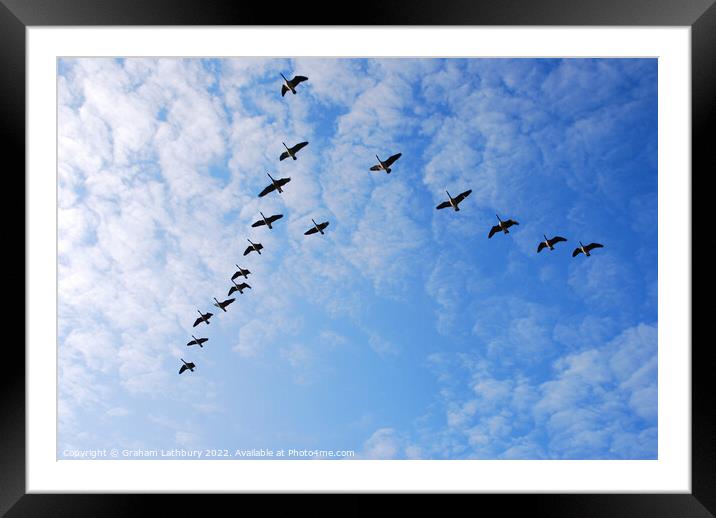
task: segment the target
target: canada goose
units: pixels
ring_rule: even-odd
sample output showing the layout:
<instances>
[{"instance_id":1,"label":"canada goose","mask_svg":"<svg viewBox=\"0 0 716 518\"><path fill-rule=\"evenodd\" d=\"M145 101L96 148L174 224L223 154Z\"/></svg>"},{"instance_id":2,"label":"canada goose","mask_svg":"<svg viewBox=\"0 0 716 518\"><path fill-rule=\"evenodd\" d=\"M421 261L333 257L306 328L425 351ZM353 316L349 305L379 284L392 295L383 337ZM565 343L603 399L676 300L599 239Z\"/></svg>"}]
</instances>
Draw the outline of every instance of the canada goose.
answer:
<instances>
[{"instance_id":1,"label":"canada goose","mask_svg":"<svg viewBox=\"0 0 716 518\"><path fill-rule=\"evenodd\" d=\"M257 221L250 226L254 227L258 227L264 225L265 225L270 229L272 229L272 223L283 217L282 214L273 215L268 218L264 216L262 212L260 212L262 219Z\"/></svg>"},{"instance_id":2,"label":"canada goose","mask_svg":"<svg viewBox=\"0 0 716 518\"><path fill-rule=\"evenodd\" d=\"M549 240L543 233L545 240L539 243L537 251L539 253L543 249L548 247L550 251L554 249L554 244L559 243L557 242L567 241L567 239L560 236L556 236Z\"/></svg>"},{"instance_id":3,"label":"canada goose","mask_svg":"<svg viewBox=\"0 0 716 518\"><path fill-rule=\"evenodd\" d=\"M449 198L449 200L441 203L435 208L439 210L445 208L452 207L455 211L459 211L459 203L469 196L472 191L470 189L458 195L454 198L452 198L447 190L446 192Z\"/></svg>"},{"instance_id":4,"label":"canada goose","mask_svg":"<svg viewBox=\"0 0 716 518\"><path fill-rule=\"evenodd\" d=\"M304 81L308 80L308 78L304 76L294 76L290 81L281 73L282 78L284 79L284 83L282 86L281 95L284 96L286 92L290 90L295 96L296 93L295 87L300 83Z\"/></svg>"},{"instance_id":5,"label":"canada goose","mask_svg":"<svg viewBox=\"0 0 716 518\"><path fill-rule=\"evenodd\" d=\"M281 142L287 150L280 155L280 161L290 157L294 160L297 160L296 155L297 152L308 144L308 142L302 142L297 144L290 148L287 147L285 143Z\"/></svg>"},{"instance_id":6,"label":"canada goose","mask_svg":"<svg viewBox=\"0 0 716 518\"><path fill-rule=\"evenodd\" d=\"M284 191L280 188L290 181L290 177L288 178L283 178L276 180L268 173L267 174L272 182L272 183L262 190L258 197L262 197L276 189L278 193L282 193Z\"/></svg>"},{"instance_id":7,"label":"canada goose","mask_svg":"<svg viewBox=\"0 0 716 518\"><path fill-rule=\"evenodd\" d=\"M370 168L371 171L379 171L384 170L388 174L390 174L391 170L390 166L397 160L402 156L402 153L398 153L391 156L387 159L385 161L381 161L377 154L376 157L379 163L375 165Z\"/></svg>"},{"instance_id":8,"label":"canada goose","mask_svg":"<svg viewBox=\"0 0 716 518\"><path fill-rule=\"evenodd\" d=\"M201 317L197 318L193 325L194 328L202 322L204 322L208 325L210 324L209 320L213 315L213 314L209 312L205 314L202 314L201 311L197 310L199 312L200 316Z\"/></svg>"},{"instance_id":9,"label":"canada goose","mask_svg":"<svg viewBox=\"0 0 716 518\"><path fill-rule=\"evenodd\" d=\"M588 257L590 256L590 251L596 248L600 248L604 246L604 245L597 243L591 243L588 245L584 246L580 240L580 246L573 251L572 257L576 257L578 254L583 253Z\"/></svg>"},{"instance_id":10,"label":"canada goose","mask_svg":"<svg viewBox=\"0 0 716 518\"><path fill-rule=\"evenodd\" d=\"M491 228L489 233L488 238L491 238L496 232L501 231L505 234L508 234L509 232L508 228L514 225L518 225L518 222L510 219L504 221L500 219L499 215L496 215L499 223Z\"/></svg>"},{"instance_id":11,"label":"canada goose","mask_svg":"<svg viewBox=\"0 0 716 518\"><path fill-rule=\"evenodd\" d=\"M197 338L193 335L191 335L193 339L193 340L187 343L187 346L198 345L203 348L203 343L204 343L210 339L206 338Z\"/></svg>"},{"instance_id":12,"label":"canada goose","mask_svg":"<svg viewBox=\"0 0 716 518\"><path fill-rule=\"evenodd\" d=\"M193 372L196 367L194 363L190 362L188 363L182 359L181 360L183 363L179 371L179 374L181 374L185 371L188 370L192 372Z\"/></svg>"},{"instance_id":13,"label":"canada goose","mask_svg":"<svg viewBox=\"0 0 716 518\"><path fill-rule=\"evenodd\" d=\"M232 275L231 279L232 281L237 278L241 276L245 277L246 279L251 272L247 269L244 269L238 266L238 265L234 265L238 268L238 271Z\"/></svg>"},{"instance_id":14,"label":"canada goose","mask_svg":"<svg viewBox=\"0 0 716 518\"><path fill-rule=\"evenodd\" d=\"M263 248L262 244L258 243L253 243L251 240L247 239L247 241L251 244L246 249L243 255L245 256L249 254L250 252L255 251L260 255L261 255L261 251L259 251Z\"/></svg>"},{"instance_id":15,"label":"canada goose","mask_svg":"<svg viewBox=\"0 0 716 518\"><path fill-rule=\"evenodd\" d=\"M312 219L314 226L304 233L304 235L309 235L314 234L318 232L323 235L325 235L324 234L323 230L329 225L328 221L323 222L320 224L318 224Z\"/></svg>"},{"instance_id":16,"label":"canada goose","mask_svg":"<svg viewBox=\"0 0 716 518\"><path fill-rule=\"evenodd\" d=\"M230 288L230 289L228 293L228 296L232 295L235 291L239 291L241 295L242 293L243 295L243 290L247 288L252 289L251 286L246 283L236 284L232 278L232 283L235 285Z\"/></svg>"},{"instance_id":17,"label":"canada goose","mask_svg":"<svg viewBox=\"0 0 716 518\"><path fill-rule=\"evenodd\" d=\"M233 298L228 299L224 301L220 302L215 298L214 297L215 302L214 306L218 307L219 308L225 312L227 312L226 307L236 300Z\"/></svg>"}]
</instances>

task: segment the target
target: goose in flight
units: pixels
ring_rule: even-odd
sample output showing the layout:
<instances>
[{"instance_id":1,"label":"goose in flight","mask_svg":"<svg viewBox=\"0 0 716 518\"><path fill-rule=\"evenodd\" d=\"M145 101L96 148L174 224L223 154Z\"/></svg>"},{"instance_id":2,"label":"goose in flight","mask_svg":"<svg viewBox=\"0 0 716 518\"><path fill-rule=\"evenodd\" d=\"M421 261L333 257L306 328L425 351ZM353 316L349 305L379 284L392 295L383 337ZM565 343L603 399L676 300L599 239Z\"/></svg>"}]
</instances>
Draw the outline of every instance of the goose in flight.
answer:
<instances>
[{"instance_id":1,"label":"goose in flight","mask_svg":"<svg viewBox=\"0 0 716 518\"><path fill-rule=\"evenodd\" d=\"M208 325L210 324L209 320L213 315L213 314L209 312L205 314L201 313L201 311L197 310L199 312L200 316L200 317L196 319L193 325L193 327L195 327L201 323L204 322Z\"/></svg>"},{"instance_id":2,"label":"goose in flight","mask_svg":"<svg viewBox=\"0 0 716 518\"><path fill-rule=\"evenodd\" d=\"M260 212L262 219L255 222L250 226L254 227L258 227L264 225L265 225L270 229L272 229L272 223L283 217L283 215L279 214L273 215L267 218L262 212Z\"/></svg>"},{"instance_id":3,"label":"goose in flight","mask_svg":"<svg viewBox=\"0 0 716 518\"><path fill-rule=\"evenodd\" d=\"M499 215L496 215L499 223L491 228L491 229L487 238L491 238L496 232L502 231L504 234L508 234L509 232L508 228L514 225L518 225L518 222L510 219L504 221L500 219Z\"/></svg>"},{"instance_id":4,"label":"goose in flight","mask_svg":"<svg viewBox=\"0 0 716 518\"><path fill-rule=\"evenodd\" d=\"M379 171L384 170L389 175L392 169L389 167L397 160L402 156L402 153L398 153L391 156L387 159L385 161L381 161L377 154L376 157L379 163L375 165L370 168L371 171Z\"/></svg>"},{"instance_id":5,"label":"goose in flight","mask_svg":"<svg viewBox=\"0 0 716 518\"><path fill-rule=\"evenodd\" d=\"M248 269L244 269L238 266L238 265L234 265L238 268L238 271L231 276L232 281L237 278L241 276L242 276L247 279L248 275L251 273Z\"/></svg>"},{"instance_id":6,"label":"goose in flight","mask_svg":"<svg viewBox=\"0 0 716 518\"><path fill-rule=\"evenodd\" d=\"M287 147L285 143L281 142L287 150L280 155L280 161L290 157L294 160L297 160L296 154L299 150L308 145L308 142L301 142L297 144L290 148Z\"/></svg>"},{"instance_id":7,"label":"goose in flight","mask_svg":"<svg viewBox=\"0 0 716 518\"><path fill-rule=\"evenodd\" d=\"M281 73L282 78L284 79L284 83L282 86L281 92L282 98L289 89L295 96L296 92L295 87L300 83L309 79L307 77L298 75L289 80Z\"/></svg>"},{"instance_id":8,"label":"goose in flight","mask_svg":"<svg viewBox=\"0 0 716 518\"><path fill-rule=\"evenodd\" d=\"M263 249L263 248L262 244L258 243L254 243L249 239L246 240L251 244L246 249L243 255L245 256L249 254L250 252L254 251L261 255L261 251L259 250Z\"/></svg>"},{"instance_id":9,"label":"goose in flight","mask_svg":"<svg viewBox=\"0 0 716 518\"><path fill-rule=\"evenodd\" d=\"M581 253L584 253L587 257L591 256L590 251L596 248L602 248L604 245L597 243L591 243L587 245L583 245L579 240L580 246L573 251L572 257L575 257Z\"/></svg>"},{"instance_id":10,"label":"goose in flight","mask_svg":"<svg viewBox=\"0 0 716 518\"><path fill-rule=\"evenodd\" d=\"M193 372L196 367L194 363L190 362L187 363L187 362L182 359L181 360L183 364L179 370L179 374L181 374L185 371L188 370L192 372Z\"/></svg>"},{"instance_id":11,"label":"goose in flight","mask_svg":"<svg viewBox=\"0 0 716 518\"><path fill-rule=\"evenodd\" d=\"M271 192L275 190L279 193L283 193L282 187L291 180L290 177L286 178L282 178L277 180L272 177L268 172L267 174L273 183L270 184L259 193L258 197L262 197Z\"/></svg>"},{"instance_id":12,"label":"goose in flight","mask_svg":"<svg viewBox=\"0 0 716 518\"><path fill-rule=\"evenodd\" d=\"M323 222L320 224L318 224L312 219L314 226L305 232L304 235L309 235L314 234L318 232L323 235L324 235L324 229L329 225L328 221Z\"/></svg>"},{"instance_id":13,"label":"goose in flight","mask_svg":"<svg viewBox=\"0 0 716 518\"><path fill-rule=\"evenodd\" d=\"M193 340L187 343L187 346L198 345L203 348L203 343L204 343L210 339L206 338L197 338L193 335L191 335L193 339Z\"/></svg>"},{"instance_id":14,"label":"goose in flight","mask_svg":"<svg viewBox=\"0 0 716 518\"><path fill-rule=\"evenodd\" d=\"M567 241L567 239L560 236L556 236L549 240L543 233L545 240L539 243L537 251L539 253L543 249L548 247L550 251L554 249L554 244L560 242Z\"/></svg>"},{"instance_id":15,"label":"goose in flight","mask_svg":"<svg viewBox=\"0 0 716 518\"><path fill-rule=\"evenodd\" d=\"M227 312L226 307L236 300L233 298L228 299L224 301L220 302L215 298L214 297L215 302L214 306L218 307L220 309L225 312Z\"/></svg>"},{"instance_id":16,"label":"goose in flight","mask_svg":"<svg viewBox=\"0 0 716 518\"><path fill-rule=\"evenodd\" d=\"M458 195L453 199L447 190L446 192L449 198L449 200L441 203L435 208L439 210L445 208L452 207L455 211L459 211L459 203L469 196L472 191L471 189Z\"/></svg>"},{"instance_id":17,"label":"goose in flight","mask_svg":"<svg viewBox=\"0 0 716 518\"><path fill-rule=\"evenodd\" d=\"M239 291L241 295L242 293L243 295L243 290L247 288L252 289L251 286L246 283L236 284L232 278L232 283L235 285L230 288L230 289L227 296L231 296L234 292Z\"/></svg>"}]
</instances>

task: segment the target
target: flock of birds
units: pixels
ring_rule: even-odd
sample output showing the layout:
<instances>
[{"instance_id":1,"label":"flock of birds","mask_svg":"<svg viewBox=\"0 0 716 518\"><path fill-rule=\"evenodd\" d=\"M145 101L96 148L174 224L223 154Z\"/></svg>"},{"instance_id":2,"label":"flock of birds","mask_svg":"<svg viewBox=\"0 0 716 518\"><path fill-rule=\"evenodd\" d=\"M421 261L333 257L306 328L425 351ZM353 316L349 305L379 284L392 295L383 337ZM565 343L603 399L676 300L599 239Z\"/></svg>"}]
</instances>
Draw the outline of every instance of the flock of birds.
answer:
<instances>
[{"instance_id":1,"label":"flock of birds","mask_svg":"<svg viewBox=\"0 0 716 518\"><path fill-rule=\"evenodd\" d=\"M246 282L251 271L236 264L237 270L231 277L232 285L227 293L229 297L237 291L241 294L252 287ZM460 210L459 204L471 194L473 190L469 189L453 197L446 191L448 199L436 206L437 210L451 208L456 212ZM260 192L257 197L263 197L272 192L282 193L285 185L291 181L290 177L276 179L267 173L271 183ZM387 174L391 174L391 167L403 154L397 153L382 161L376 154L378 163L370 167L370 171L383 171ZM509 235L509 228L520 223L512 219L503 220L496 214L498 223L490 228L488 238L499 232ZM309 78L298 75L289 80L282 74L283 82L281 92L282 97L289 91L295 95L297 85ZM306 146L309 142L301 142L293 146L289 147L282 143L286 150L279 157L280 161L290 158L297 161L297 153ZM259 210L261 218L250 226L255 227L265 226L269 229L273 229L273 223L283 218L283 214L275 214L267 217ZM567 241L565 237L557 236L550 238L543 234L544 240L539 242L537 249L538 254L545 248L553 251L556 243ZM595 242L585 245L579 240L579 246L573 250L572 258L582 253L589 258L591 250L604 246ZM312 218L313 225L303 235L310 235L318 233L324 235L329 222L316 223ZM210 318L214 316L211 312L203 313L197 309L199 316L195 321L192 327L196 327L202 323L210 325ZM244 252L245 257L253 251L260 255L264 245L247 240L249 245ZM236 298L229 298L221 302L214 297L214 305L226 313L229 305L234 302ZM197 345L202 348L209 339L204 337L198 338L192 334L192 340L188 342L187 346ZM196 366L193 362L188 362L181 358L182 364L179 375L188 370L193 372ZM238 285L236 279L242 276L244 280Z\"/></svg>"}]
</instances>

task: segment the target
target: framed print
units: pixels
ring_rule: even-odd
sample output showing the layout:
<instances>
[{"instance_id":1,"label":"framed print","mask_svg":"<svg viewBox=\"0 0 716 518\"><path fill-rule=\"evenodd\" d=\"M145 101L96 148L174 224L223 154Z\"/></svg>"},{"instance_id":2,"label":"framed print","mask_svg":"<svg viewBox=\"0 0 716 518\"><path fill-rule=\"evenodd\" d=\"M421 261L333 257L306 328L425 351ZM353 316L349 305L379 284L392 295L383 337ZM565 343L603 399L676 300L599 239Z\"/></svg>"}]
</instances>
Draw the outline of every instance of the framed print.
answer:
<instances>
[{"instance_id":1,"label":"framed print","mask_svg":"<svg viewBox=\"0 0 716 518\"><path fill-rule=\"evenodd\" d=\"M492 10L462 4L364 10L350 27L311 17L310 8L286 26L266 26L268 7L239 12L235 5L148 4L140 13L109 1L76 8L72 3L6 2L2 6L4 82L6 140L26 171L26 354L8 358L8 432L3 434L3 511L19 516L44 512L128 512L142 493L475 493L504 507L525 504L550 516L571 516L586 506L605 516L709 516L713 509L713 422L703 349L691 341L691 168L704 168L714 93L713 33L716 9L707 1L647 10L644 1L597 10L547 2ZM81 493L133 493L118 497Z\"/></svg>"}]
</instances>

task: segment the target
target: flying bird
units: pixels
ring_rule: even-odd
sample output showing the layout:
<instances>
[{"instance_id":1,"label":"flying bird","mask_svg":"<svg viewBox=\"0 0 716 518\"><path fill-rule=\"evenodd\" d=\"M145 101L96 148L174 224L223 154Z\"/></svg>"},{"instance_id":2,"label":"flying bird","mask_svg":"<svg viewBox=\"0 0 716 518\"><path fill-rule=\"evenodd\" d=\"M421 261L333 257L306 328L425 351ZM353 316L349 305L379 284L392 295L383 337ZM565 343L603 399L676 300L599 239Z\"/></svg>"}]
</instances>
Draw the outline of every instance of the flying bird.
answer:
<instances>
[{"instance_id":1,"label":"flying bird","mask_svg":"<svg viewBox=\"0 0 716 518\"><path fill-rule=\"evenodd\" d=\"M279 193L283 193L282 187L291 180L290 177L286 178L282 178L277 180L272 177L268 172L267 174L273 183L270 184L259 193L258 197L262 197L271 192L275 190Z\"/></svg>"},{"instance_id":2,"label":"flying bird","mask_svg":"<svg viewBox=\"0 0 716 518\"><path fill-rule=\"evenodd\" d=\"M500 219L499 215L496 215L499 223L491 228L491 229L487 238L491 238L496 232L502 231L504 234L508 234L509 232L508 228L514 225L518 225L518 222L510 219L504 221Z\"/></svg>"},{"instance_id":3,"label":"flying bird","mask_svg":"<svg viewBox=\"0 0 716 518\"><path fill-rule=\"evenodd\" d=\"M187 346L198 345L203 348L203 343L204 343L210 339L206 338L197 338L193 335L191 335L193 339L193 340L187 343Z\"/></svg>"},{"instance_id":4,"label":"flying bird","mask_svg":"<svg viewBox=\"0 0 716 518\"><path fill-rule=\"evenodd\" d=\"M324 230L329 224L328 220L319 224L318 224L312 219L314 226L305 232L304 235L309 235L314 234L318 232L323 235L324 235Z\"/></svg>"},{"instance_id":5,"label":"flying bird","mask_svg":"<svg viewBox=\"0 0 716 518\"><path fill-rule=\"evenodd\" d=\"M230 288L230 289L228 293L228 296L232 295L234 292L239 291L241 295L242 293L243 295L243 290L247 288L252 289L251 286L246 283L236 284L232 278L232 283L235 285Z\"/></svg>"},{"instance_id":6,"label":"flying bird","mask_svg":"<svg viewBox=\"0 0 716 518\"><path fill-rule=\"evenodd\" d=\"M545 240L539 243L537 251L539 253L543 249L548 247L550 251L554 249L554 244L560 242L567 241L567 239L560 236L556 236L549 240L543 233Z\"/></svg>"},{"instance_id":7,"label":"flying bird","mask_svg":"<svg viewBox=\"0 0 716 518\"><path fill-rule=\"evenodd\" d=\"M290 81L281 73L282 78L284 79L284 83L282 86L281 92L282 98L289 89L295 96L296 93L295 87L300 83L309 79L307 77L298 75L294 77Z\"/></svg>"},{"instance_id":8,"label":"flying bird","mask_svg":"<svg viewBox=\"0 0 716 518\"><path fill-rule=\"evenodd\" d=\"M379 171L384 170L389 175L392 169L389 167L397 160L402 156L402 153L398 153L391 156L387 159L385 161L381 161L377 154L376 157L379 163L375 165L370 168L371 171Z\"/></svg>"},{"instance_id":9,"label":"flying bird","mask_svg":"<svg viewBox=\"0 0 716 518\"><path fill-rule=\"evenodd\" d=\"M250 252L254 251L261 255L261 251L259 250L263 249L263 245L259 243L254 243L249 239L246 240L251 244L246 249L243 255L245 256L249 254Z\"/></svg>"},{"instance_id":10,"label":"flying bird","mask_svg":"<svg viewBox=\"0 0 716 518\"><path fill-rule=\"evenodd\" d=\"M449 198L449 200L441 203L435 208L439 210L445 208L452 207L456 211L460 210L458 204L468 197L472 191L471 189L458 195L453 199L447 190L446 192Z\"/></svg>"},{"instance_id":11,"label":"flying bird","mask_svg":"<svg viewBox=\"0 0 716 518\"><path fill-rule=\"evenodd\" d=\"M185 371L189 369L192 373L196 367L194 363L190 362L188 363L182 359L181 360L183 363L179 371L179 374L181 374Z\"/></svg>"},{"instance_id":12,"label":"flying bird","mask_svg":"<svg viewBox=\"0 0 716 518\"><path fill-rule=\"evenodd\" d=\"M597 243L591 243L587 245L583 245L579 240L580 246L573 251L572 257L576 257L578 254L583 253L588 257L591 256L590 251L596 248L602 248L604 245Z\"/></svg>"},{"instance_id":13,"label":"flying bird","mask_svg":"<svg viewBox=\"0 0 716 518\"><path fill-rule=\"evenodd\" d=\"M204 322L208 325L210 324L209 320L213 315L213 314L209 312L205 314L202 314L201 311L197 310L199 312L200 316L201 317L197 318L193 325L194 328L202 322Z\"/></svg>"},{"instance_id":14,"label":"flying bird","mask_svg":"<svg viewBox=\"0 0 716 518\"><path fill-rule=\"evenodd\" d=\"M238 266L238 265L234 265L238 268L238 271L231 276L232 281L237 278L241 276L245 277L246 279L251 272L247 269L244 269Z\"/></svg>"},{"instance_id":15,"label":"flying bird","mask_svg":"<svg viewBox=\"0 0 716 518\"><path fill-rule=\"evenodd\" d=\"M287 147L285 143L281 142L287 150L280 155L280 161L290 157L294 160L297 160L296 154L299 150L308 145L308 142L302 142L297 144L290 148Z\"/></svg>"},{"instance_id":16,"label":"flying bird","mask_svg":"<svg viewBox=\"0 0 716 518\"><path fill-rule=\"evenodd\" d=\"M228 299L224 301L220 302L215 298L214 297L215 302L214 306L215 306L221 309L222 311L227 312L226 307L236 300L233 298Z\"/></svg>"},{"instance_id":17,"label":"flying bird","mask_svg":"<svg viewBox=\"0 0 716 518\"><path fill-rule=\"evenodd\" d=\"M265 225L270 229L272 229L272 223L283 217L283 215L279 214L273 215L267 218L262 212L260 212L262 219L257 221L250 226L257 227Z\"/></svg>"}]
</instances>

